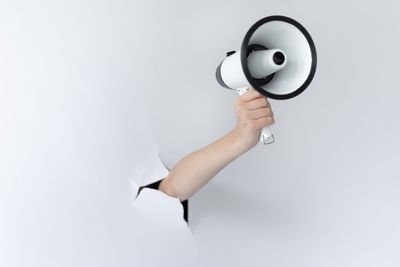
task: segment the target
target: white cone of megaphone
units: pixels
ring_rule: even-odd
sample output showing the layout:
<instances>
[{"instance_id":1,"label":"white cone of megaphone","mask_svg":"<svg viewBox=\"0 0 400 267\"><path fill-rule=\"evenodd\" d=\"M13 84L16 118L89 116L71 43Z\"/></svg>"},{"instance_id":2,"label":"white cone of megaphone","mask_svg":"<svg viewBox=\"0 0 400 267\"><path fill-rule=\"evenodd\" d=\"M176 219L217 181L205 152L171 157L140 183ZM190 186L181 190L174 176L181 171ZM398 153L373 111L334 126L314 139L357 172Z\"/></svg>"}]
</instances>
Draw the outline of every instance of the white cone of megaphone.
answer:
<instances>
[{"instance_id":1,"label":"white cone of megaphone","mask_svg":"<svg viewBox=\"0 0 400 267\"><path fill-rule=\"evenodd\" d=\"M303 26L293 19L283 16L270 16L262 19L257 22L249 29L244 38L241 47L238 51L232 51L227 53L227 57L217 66L216 77L220 85L229 89L237 89L240 95L253 88L266 97L281 100L288 99L297 96L306 89L313 79L316 70L317 58L315 46L310 35ZM263 128L260 134L260 142L267 144L274 142L274 137L269 126Z\"/></svg>"}]
</instances>

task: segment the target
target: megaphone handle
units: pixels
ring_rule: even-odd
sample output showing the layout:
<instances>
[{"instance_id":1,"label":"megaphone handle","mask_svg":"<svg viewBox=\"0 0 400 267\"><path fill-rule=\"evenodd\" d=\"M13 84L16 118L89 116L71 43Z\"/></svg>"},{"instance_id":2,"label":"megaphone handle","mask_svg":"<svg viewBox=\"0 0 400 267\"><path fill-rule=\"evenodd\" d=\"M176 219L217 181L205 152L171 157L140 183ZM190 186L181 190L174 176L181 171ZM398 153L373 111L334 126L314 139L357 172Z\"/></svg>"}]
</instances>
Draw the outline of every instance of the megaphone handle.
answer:
<instances>
[{"instance_id":1,"label":"megaphone handle","mask_svg":"<svg viewBox=\"0 0 400 267\"><path fill-rule=\"evenodd\" d=\"M272 134L271 127L269 126L265 126L267 127L262 128L261 133L260 131L259 141L265 145L270 144L274 142L274 135Z\"/></svg>"},{"instance_id":2,"label":"megaphone handle","mask_svg":"<svg viewBox=\"0 0 400 267\"><path fill-rule=\"evenodd\" d=\"M267 127L262 128L259 138L260 143L261 143L265 145L270 144L274 142L274 137L272 133L271 128L270 126L265 126ZM242 89L238 89L239 96L250 90L254 90L255 89L247 88L240 88Z\"/></svg>"}]
</instances>

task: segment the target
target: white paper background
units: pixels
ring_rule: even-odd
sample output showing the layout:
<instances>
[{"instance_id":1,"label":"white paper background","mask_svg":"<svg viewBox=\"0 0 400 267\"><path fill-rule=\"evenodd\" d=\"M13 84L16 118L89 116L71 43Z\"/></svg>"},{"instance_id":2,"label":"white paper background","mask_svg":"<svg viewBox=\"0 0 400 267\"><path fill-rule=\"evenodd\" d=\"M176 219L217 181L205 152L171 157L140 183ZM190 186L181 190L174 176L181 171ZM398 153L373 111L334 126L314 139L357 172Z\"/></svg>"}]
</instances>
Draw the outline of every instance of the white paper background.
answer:
<instances>
[{"instance_id":1,"label":"white paper background","mask_svg":"<svg viewBox=\"0 0 400 267\"><path fill-rule=\"evenodd\" d=\"M203 258L212 266L398 266L400 237L399 190L400 186L399 151L400 145L398 69L400 37L399 4L395 1L194 1L2 1L0 8L0 264L6 266L130 266L144 262L132 253L141 243L136 236L130 201L131 180L140 175L143 167L157 149L172 166L178 159L227 133L235 124L233 105L236 94L218 86L214 76L215 68L227 51L237 49L248 27L262 17L274 14L288 15L300 21L312 35L318 51L318 66L315 79L308 90L297 98L284 102L272 101L277 123L273 129L277 140L273 146L259 146L230 165L190 201L191 227Z\"/></svg>"}]
</instances>

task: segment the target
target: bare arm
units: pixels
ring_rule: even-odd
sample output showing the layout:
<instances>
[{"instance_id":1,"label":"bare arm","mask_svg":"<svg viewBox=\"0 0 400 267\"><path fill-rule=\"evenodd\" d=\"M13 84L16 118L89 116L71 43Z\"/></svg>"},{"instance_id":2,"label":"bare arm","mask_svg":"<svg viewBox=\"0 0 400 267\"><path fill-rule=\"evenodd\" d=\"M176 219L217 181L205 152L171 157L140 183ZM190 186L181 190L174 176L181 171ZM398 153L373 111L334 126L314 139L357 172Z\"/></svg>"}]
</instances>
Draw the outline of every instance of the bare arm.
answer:
<instances>
[{"instance_id":1,"label":"bare arm","mask_svg":"<svg viewBox=\"0 0 400 267\"><path fill-rule=\"evenodd\" d=\"M258 142L258 137L260 132L263 127L274 123L273 114L267 99L255 90L250 90L235 100L235 108L237 116L237 125L231 132L209 145L190 154L181 160L170 172L167 178L162 181L159 187L160 190L169 195L183 200L187 199L197 192L200 188L206 184L222 169L235 159L255 146Z\"/></svg>"}]
</instances>

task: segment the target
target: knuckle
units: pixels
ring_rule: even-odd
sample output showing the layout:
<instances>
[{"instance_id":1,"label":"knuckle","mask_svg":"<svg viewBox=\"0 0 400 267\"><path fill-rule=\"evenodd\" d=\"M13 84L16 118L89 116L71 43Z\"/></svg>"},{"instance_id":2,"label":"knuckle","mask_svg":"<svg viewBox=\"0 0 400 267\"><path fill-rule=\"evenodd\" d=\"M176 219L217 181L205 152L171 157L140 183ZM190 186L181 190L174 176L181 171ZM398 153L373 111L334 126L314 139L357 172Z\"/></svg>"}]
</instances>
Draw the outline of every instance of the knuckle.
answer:
<instances>
[{"instance_id":1,"label":"knuckle","mask_svg":"<svg viewBox=\"0 0 400 267\"><path fill-rule=\"evenodd\" d=\"M261 122L262 122L263 125L267 125L269 121L268 117L264 117Z\"/></svg>"},{"instance_id":2,"label":"knuckle","mask_svg":"<svg viewBox=\"0 0 400 267\"><path fill-rule=\"evenodd\" d=\"M272 123L272 117L265 117L260 121L262 125L263 126L271 125Z\"/></svg>"},{"instance_id":3,"label":"knuckle","mask_svg":"<svg viewBox=\"0 0 400 267\"><path fill-rule=\"evenodd\" d=\"M272 117L267 117L267 121L269 125L270 125L274 123L274 118Z\"/></svg>"}]
</instances>

